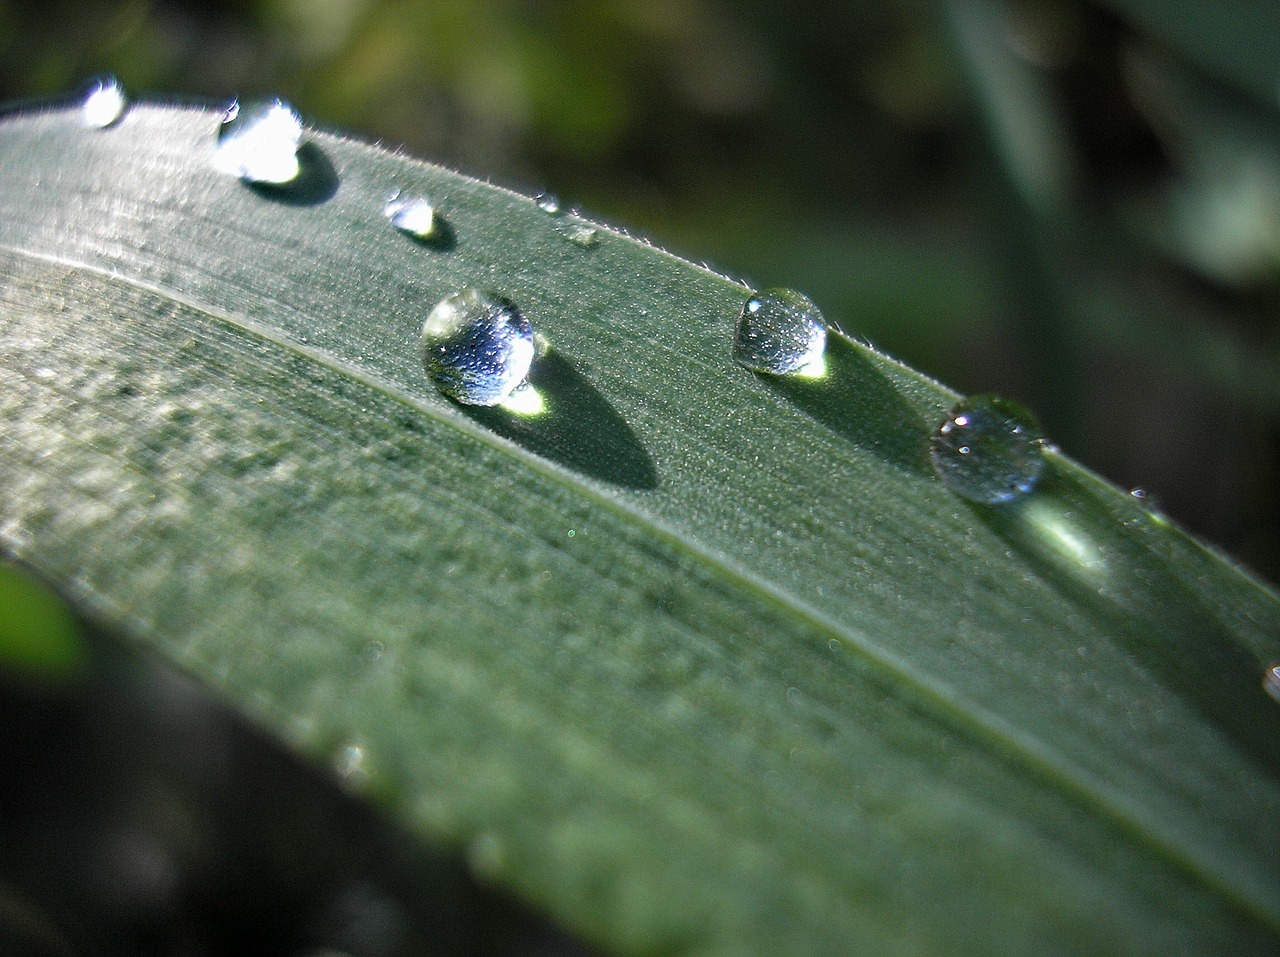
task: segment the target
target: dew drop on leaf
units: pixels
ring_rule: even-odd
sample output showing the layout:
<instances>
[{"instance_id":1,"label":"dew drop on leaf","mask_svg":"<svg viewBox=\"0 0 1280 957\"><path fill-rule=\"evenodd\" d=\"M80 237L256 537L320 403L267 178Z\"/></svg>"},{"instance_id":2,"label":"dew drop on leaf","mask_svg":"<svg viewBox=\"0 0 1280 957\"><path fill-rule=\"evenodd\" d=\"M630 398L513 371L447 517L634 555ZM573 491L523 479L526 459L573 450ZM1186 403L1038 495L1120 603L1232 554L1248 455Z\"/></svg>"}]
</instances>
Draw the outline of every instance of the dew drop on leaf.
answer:
<instances>
[{"instance_id":1,"label":"dew drop on leaf","mask_svg":"<svg viewBox=\"0 0 1280 957\"><path fill-rule=\"evenodd\" d=\"M545 213L554 216L559 216L562 212L562 205L559 198L556 194L546 191L542 191L535 198L535 202L538 208Z\"/></svg>"},{"instance_id":2,"label":"dew drop on leaf","mask_svg":"<svg viewBox=\"0 0 1280 957\"><path fill-rule=\"evenodd\" d=\"M81 104L81 118L84 126L94 129L103 129L111 126L120 120L128 105L127 96L122 86L114 76L105 75L90 80L85 89Z\"/></svg>"},{"instance_id":3,"label":"dew drop on leaf","mask_svg":"<svg viewBox=\"0 0 1280 957\"><path fill-rule=\"evenodd\" d=\"M570 223L563 229L562 234L573 244L585 249L590 249L596 245L599 238L597 229L584 223Z\"/></svg>"},{"instance_id":4,"label":"dew drop on leaf","mask_svg":"<svg viewBox=\"0 0 1280 957\"><path fill-rule=\"evenodd\" d=\"M279 99L252 101L245 104L233 103L224 114L212 163L220 171L252 183L281 184L290 182L298 176L301 168L297 155L302 136L302 121L290 105Z\"/></svg>"},{"instance_id":5,"label":"dew drop on leaf","mask_svg":"<svg viewBox=\"0 0 1280 957\"><path fill-rule=\"evenodd\" d=\"M501 404L526 381L535 352L534 337L531 324L509 300L473 289L465 289L444 299L433 308L424 325L422 336L424 366L431 381L444 394L463 404L489 406Z\"/></svg>"},{"instance_id":6,"label":"dew drop on leaf","mask_svg":"<svg viewBox=\"0 0 1280 957\"><path fill-rule=\"evenodd\" d=\"M931 461L942 482L953 492L971 501L986 504L1005 503L1031 491L1038 481L1044 466L1044 439L1030 413L1015 402L993 395L978 395L962 400L939 426L931 440Z\"/></svg>"},{"instance_id":7,"label":"dew drop on leaf","mask_svg":"<svg viewBox=\"0 0 1280 957\"><path fill-rule=\"evenodd\" d=\"M779 375L821 376L827 337L827 324L819 309L807 296L791 289L771 289L751 296L744 305L736 325L733 343L733 355L738 362L755 371Z\"/></svg>"},{"instance_id":8,"label":"dew drop on leaf","mask_svg":"<svg viewBox=\"0 0 1280 957\"><path fill-rule=\"evenodd\" d=\"M396 229L413 236L423 239L431 238L437 231L437 218L434 206L430 200L424 196L408 197L397 194L388 200L384 208L384 214Z\"/></svg>"}]
</instances>

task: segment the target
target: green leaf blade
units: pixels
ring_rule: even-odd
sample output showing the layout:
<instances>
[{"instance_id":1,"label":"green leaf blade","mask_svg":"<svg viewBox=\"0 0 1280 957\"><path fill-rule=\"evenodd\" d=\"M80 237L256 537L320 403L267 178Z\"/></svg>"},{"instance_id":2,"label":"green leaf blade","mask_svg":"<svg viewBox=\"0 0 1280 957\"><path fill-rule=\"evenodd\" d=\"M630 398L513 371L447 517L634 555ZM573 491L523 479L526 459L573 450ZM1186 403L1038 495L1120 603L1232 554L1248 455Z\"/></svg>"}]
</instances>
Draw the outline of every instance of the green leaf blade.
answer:
<instances>
[{"instance_id":1,"label":"green leaf blade","mask_svg":"<svg viewBox=\"0 0 1280 957\"><path fill-rule=\"evenodd\" d=\"M30 537L23 557L57 575L77 574L155 642L318 758L357 746L374 791L430 837L473 847L477 865L620 952L799 953L869 948L889 953L1110 952L1274 947L1280 915L1277 842L1276 710L1257 685L1262 661L1280 654L1275 597L1059 457L1042 492L1004 513L977 509L947 495L926 467L924 441L953 396L890 360L836 339L826 381L793 385L760 379L729 360L729 336L744 289L610 231L584 250L527 199L349 141L313 134L339 185L325 202L294 205L212 173L205 161L216 120L206 111L141 107L108 132L80 131L60 115L9 118L0 136L0 245L4 245L2 514ZM547 416L529 420L463 411L433 393L420 370L416 331L433 302L465 285L486 285L517 300L554 348ZM395 189L428 192L456 234L456 248L436 251L397 235L381 217L381 200Z\"/></svg>"}]
</instances>

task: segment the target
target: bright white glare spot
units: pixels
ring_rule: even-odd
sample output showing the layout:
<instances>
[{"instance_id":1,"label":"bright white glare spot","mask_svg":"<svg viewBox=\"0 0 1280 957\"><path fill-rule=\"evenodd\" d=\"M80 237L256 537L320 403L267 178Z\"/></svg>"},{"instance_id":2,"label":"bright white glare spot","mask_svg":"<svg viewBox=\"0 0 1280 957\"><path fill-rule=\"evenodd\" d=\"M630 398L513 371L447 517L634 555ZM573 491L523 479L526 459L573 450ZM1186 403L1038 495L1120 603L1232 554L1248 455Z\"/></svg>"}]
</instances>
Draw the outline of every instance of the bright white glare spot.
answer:
<instances>
[{"instance_id":1,"label":"bright white glare spot","mask_svg":"<svg viewBox=\"0 0 1280 957\"><path fill-rule=\"evenodd\" d=\"M108 127L117 122L123 114L127 105L127 99L123 89L114 78L104 78L93 83L81 106L81 114L84 125L89 128L100 129Z\"/></svg>"},{"instance_id":2,"label":"bright white glare spot","mask_svg":"<svg viewBox=\"0 0 1280 957\"><path fill-rule=\"evenodd\" d=\"M542 396L536 388L526 382L515 389L506 399L499 403L502 408L512 413L526 417L533 417L543 414L546 410L546 405Z\"/></svg>"},{"instance_id":3,"label":"bright white glare spot","mask_svg":"<svg viewBox=\"0 0 1280 957\"><path fill-rule=\"evenodd\" d=\"M792 373L795 377L812 380L824 379L828 371L824 353L820 352Z\"/></svg>"},{"instance_id":4,"label":"bright white glare spot","mask_svg":"<svg viewBox=\"0 0 1280 957\"><path fill-rule=\"evenodd\" d=\"M297 157L302 135L302 120L291 107L279 100L244 105L235 104L226 112L212 164L219 171L251 182L278 184L290 182L298 176L301 168Z\"/></svg>"}]
</instances>

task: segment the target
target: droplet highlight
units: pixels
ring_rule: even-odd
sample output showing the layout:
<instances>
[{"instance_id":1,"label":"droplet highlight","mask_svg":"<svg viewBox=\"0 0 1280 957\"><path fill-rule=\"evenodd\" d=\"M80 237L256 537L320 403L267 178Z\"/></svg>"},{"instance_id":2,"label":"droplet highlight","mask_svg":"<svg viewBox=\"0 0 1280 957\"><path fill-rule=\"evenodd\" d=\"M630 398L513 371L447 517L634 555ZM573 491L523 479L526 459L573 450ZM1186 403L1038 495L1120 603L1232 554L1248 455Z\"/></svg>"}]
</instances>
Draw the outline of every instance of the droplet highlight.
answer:
<instances>
[{"instance_id":1,"label":"droplet highlight","mask_svg":"<svg viewBox=\"0 0 1280 957\"><path fill-rule=\"evenodd\" d=\"M1045 439L1030 413L1015 402L993 395L978 395L961 401L941 424L932 437L930 451L932 465L942 481L952 492L976 503L999 504L1008 502L1031 491L1038 482L1044 466Z\"/></svg>"},{"instance_id":2,"label":"droplet highlight","mask_svg":"<svg viewBox=\"0 0 1280 957\"><path fill-rule=\"evenodd\" d=\"M128 99L123 87L114 76L105 75L93 79L87 85L81 104L81 118L85 127L93 129L104 129L113 125L121 119L128 106Z\"/></svg>"},{"instance_id":3,"label":"droplet highlight","mask_svg":"<svg viewBox=\"0 0 1280 957\"><path fill-rule=\"evenodd\" d=\"M439 218L433 203L426 196L406 197L397 193L388 200L384 208L384 214L396 229L420 239L430 239L437 237Z\"/></svg>"},{"instance_id":4,"label":"droplet highlight","mask_svg":"<svg viewBox=\"0 0 1280 957\"><path fill-rule=\"evenodd\" d=\"M246 182L277 185L291 182L298 177L301 167L297 156L302 137L302 120L290 105L278 99L233 103L224 115L213 160L213 166L221 172L238 177Z\"/></svg>"},{"instance_id":5,"label":"droplet highlight","mask_svg":"<svg viewBox=\"0 0 1280 957\"><path fill-rule=\"evenodd\" d=\"M530 323L511 301L476 289L465 289L444 299L433 308L423 327L422 340L424 368L435 387L455 401L469 405L492 406L504 403L527 379L535 353L534 334Z\"/></svg>"},{"instance_id":6,"label":"droplet highlight","mask_svg":"<svg viewBox=\"0 0 1280 957\"><path fill-rule=\"evenodd\" d=\"M818 378L825 370L823 359L827 338L827 324L820 310L806 295L790 289L771 289L753 295L746 301L736 324L733 343L733 356L741 364L755 371L776 375L798 375Z\"/></svg>"}]
</instances>

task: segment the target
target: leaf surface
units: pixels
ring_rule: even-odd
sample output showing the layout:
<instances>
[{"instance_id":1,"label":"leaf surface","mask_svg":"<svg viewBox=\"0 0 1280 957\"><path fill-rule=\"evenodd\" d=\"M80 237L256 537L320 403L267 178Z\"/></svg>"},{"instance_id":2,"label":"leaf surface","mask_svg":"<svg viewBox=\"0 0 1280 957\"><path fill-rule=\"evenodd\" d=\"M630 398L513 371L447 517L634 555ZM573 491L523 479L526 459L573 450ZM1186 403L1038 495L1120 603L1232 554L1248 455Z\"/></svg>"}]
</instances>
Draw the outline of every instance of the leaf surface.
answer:
<instances>
[{"instance_id":1,"label":"leaf surface","mask_svg":"<svg viewBox=\"0 0 1280 957\"><path fill-rule=\"evenodd\" d=\"M300 188L254 189L211 168L218 114L199 108L139 104L109 130L84 130L70 109L8 115L0 124L0 512L8 547L54 578L75 579L129 627L320 762L356 763L369 793L429 840L466 848L478 870L609 949L636 954L1272 953L1280 939L1280 711L1259 685L1264 665L1280 658L1280 604L1274 594L1123 494L1056 453L1039 491L1003 510L972 505L945 491L927 464L927 437L956 397L941 386L845 337L833 337L823 380L776 380L743 370L730 359L731 330L747 292L738 284L572 215L550 216L525 197L326 132L309 132ZM459 407L433 391L422 372L418 330L437 300L470 285L514 299L549 344L532 377L547 406L541 417ZM430 195L448 226L447 243L419 243L389 227L382 206L392 192Z\"/></svg>"}]
</instances>

